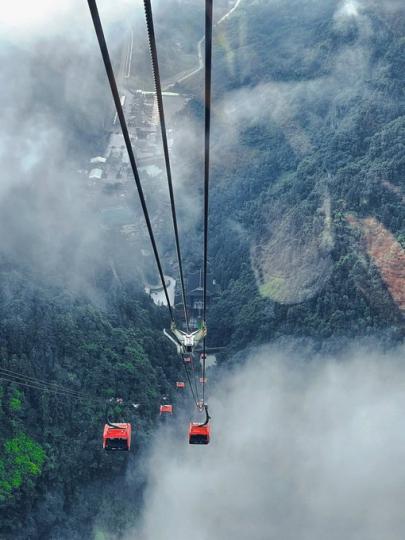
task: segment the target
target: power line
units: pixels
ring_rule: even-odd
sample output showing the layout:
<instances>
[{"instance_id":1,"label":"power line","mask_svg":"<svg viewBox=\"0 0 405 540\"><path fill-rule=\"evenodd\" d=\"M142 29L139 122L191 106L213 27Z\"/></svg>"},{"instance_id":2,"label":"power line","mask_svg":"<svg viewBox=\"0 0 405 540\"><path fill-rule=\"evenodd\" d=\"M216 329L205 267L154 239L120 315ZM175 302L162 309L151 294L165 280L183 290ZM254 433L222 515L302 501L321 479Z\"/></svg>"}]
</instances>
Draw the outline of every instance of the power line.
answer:
<instances>
[{"instance_id":1,"label":"power line","mask_svg":"<svg viewBox=\"0 0 405 540\"><path fill-rule=\"evenodd\" d=\"M177 221L174 195L167 137L163 102L161 85L158 58L156 40L155 36L152 9L150 0L144 0L144 4L149 42L150 51L152 62L152 67L155 85L157 103L160 121L161 132L164 154L168 184L170 200L173 226L174 230L177 256L178 262L182 293L182 297L187 331L189 331L189 322L187 310L185 282L184 278L181 254Z\"/></svg>"},{"instance_id":2,"label":"power line","mask_svg":"<svg viewBox=\"0 0 405 540\"><path fill-rule=\"evenodd\" d=\"M96 0L88 0L89 7L94 26L107 75L124 139L130 162L134 178L137 188L143 212L148 231L165 296L170 315L172 321L174 321L174 313L170 301L160 259L149 216L143 191L135 159L129 134L115 78L99 14L97 6Z\"/></svg>"}]
</instances>

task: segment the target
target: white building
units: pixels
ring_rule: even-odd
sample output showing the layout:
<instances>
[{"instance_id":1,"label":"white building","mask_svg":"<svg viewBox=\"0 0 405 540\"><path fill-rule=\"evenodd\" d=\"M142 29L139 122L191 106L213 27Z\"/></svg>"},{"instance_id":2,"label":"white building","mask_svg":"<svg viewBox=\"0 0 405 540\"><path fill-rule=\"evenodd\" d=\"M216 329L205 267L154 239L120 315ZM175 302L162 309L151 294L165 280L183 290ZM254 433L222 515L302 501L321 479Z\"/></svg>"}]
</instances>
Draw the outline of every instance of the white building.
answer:
<instances>
[{"instance_id":1,"label":"white building","mask_svg":"<svg viewBox=\"0 0 405 540\"><path fill-rule=\"evenodd\" d=\"M91 170L89 174L89 179L101 179L103 174L103 173L102 169L96 168L95 168Z\"/></svg>"},{"instance_id":2,"label":"white building","mask_svg":"<svg viewBox=\"0 0 405 540\"><path fill-rule=\"evenodd\" d=\"M106 162L106 158L105 158L101 156L97 156L90 159L90 163L93 164L104 164Z\"/></svg>"}]
</instances>

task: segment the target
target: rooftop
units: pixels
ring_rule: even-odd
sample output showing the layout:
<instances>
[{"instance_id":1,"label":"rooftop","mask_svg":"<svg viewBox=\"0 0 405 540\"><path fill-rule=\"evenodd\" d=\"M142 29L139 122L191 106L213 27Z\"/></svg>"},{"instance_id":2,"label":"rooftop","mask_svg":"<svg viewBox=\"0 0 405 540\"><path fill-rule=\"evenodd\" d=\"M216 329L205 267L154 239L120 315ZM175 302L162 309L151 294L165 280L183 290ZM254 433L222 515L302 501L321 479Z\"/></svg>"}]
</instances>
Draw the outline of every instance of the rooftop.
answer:
<instances>
[{"instance_id":1,"label":"rooftop","mask_svg":"<svg viewBox=\"0 0 405 540\"><path fill-rule=\"evenodd\" d=\"M102 157L103 156L98 156L90 159L90 163L94 164L95 163L104 163L106 162L106 158Z\"/></svg>"},{"instance_id":2,"label":"rooftop","mask_svg":"<svg viewBox=\"0 0 405 540\"><path fill-rule=\"evenodd\" d=\"M95 168L91 170L89 174L89 179L101 179L102 177L103 172L102 169L96 168Z\"/></svg>"}]
</instances>

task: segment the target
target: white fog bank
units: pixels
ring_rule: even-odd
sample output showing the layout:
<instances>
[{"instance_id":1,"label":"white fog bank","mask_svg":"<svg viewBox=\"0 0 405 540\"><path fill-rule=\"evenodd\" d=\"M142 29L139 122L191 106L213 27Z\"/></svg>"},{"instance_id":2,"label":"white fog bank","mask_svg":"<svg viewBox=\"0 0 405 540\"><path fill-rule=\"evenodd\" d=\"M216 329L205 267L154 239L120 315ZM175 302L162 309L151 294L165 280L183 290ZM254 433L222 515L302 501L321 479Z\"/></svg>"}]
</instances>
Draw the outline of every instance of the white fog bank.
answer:
<instances>
[{"instance_id":1,"label":"white fog bank","mask_svg":"<svg viewBox=\"0 0 405 540\"><path fill-rule=\"evenodd\" d=\"M321 540L403 540L405 532L405 347L389 353L379 352L372 346L351 351L337 359L320 356L304 362L297 353L289 355L269 346L251 354L246 364L218 384L210 401L213 435L212 444L207 447L189 446L186 439L187 425L181 426L180 434L169 436L165 430L157 438L149 463L149 486L146 495L142 522L137 530L129 533L126 540Z\"/></svg>"}]
</instances>

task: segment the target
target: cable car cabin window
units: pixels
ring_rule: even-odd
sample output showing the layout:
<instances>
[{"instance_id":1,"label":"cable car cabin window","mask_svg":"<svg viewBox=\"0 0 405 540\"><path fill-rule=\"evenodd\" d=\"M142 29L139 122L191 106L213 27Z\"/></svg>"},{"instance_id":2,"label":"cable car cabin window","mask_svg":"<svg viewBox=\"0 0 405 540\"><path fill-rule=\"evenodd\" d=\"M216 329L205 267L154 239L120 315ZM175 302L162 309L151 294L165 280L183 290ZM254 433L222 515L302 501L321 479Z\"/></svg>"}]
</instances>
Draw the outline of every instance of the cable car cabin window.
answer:
<instances>
[{"instance_id":1,"label":"cable car cabin window","mask_svg":"<svg viewBox=\"0 0 405 540\"><path fill-rule=\"evenodd\" d=\"M128 441L125 439L115 438L117 439L107 439L105 447L105 450L116 451L127 451L129 450L128 445Z\"/></svg>"},{"instance_id":2,"label":"cable car cabin window","mask_svg":"<svg viewBox=\"0 0 405 540\"><path fill-rule=\"evenodd\" d=\"M189 444L209 444L209 437L206 435L200 434L196 434L198 435L190 435L189 440Z\"/></svg>"}]
</instances>

